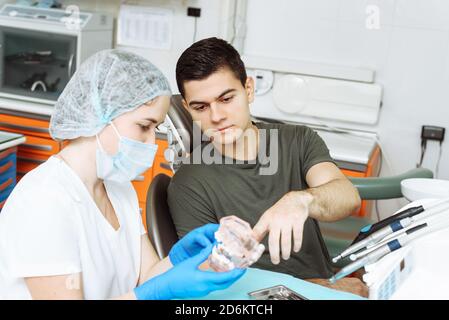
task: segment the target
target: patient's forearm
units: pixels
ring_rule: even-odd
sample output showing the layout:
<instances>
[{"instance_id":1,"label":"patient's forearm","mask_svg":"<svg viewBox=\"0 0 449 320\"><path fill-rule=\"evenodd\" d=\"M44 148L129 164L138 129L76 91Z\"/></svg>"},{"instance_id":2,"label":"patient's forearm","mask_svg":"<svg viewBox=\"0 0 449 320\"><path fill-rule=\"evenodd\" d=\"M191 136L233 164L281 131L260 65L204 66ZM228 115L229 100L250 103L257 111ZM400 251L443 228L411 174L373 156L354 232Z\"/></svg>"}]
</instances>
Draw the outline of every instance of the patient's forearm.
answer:
<instances>
[{"instance_id":1,"label":"patient's forearm","mask_svg":"<svg viewBox=\"0 0 449 320\"><path fill-rule=\"evenodd\" d=\"M299 197L306 198L309 202L309 216L320 221L330 222L342 219L358 211L360 207L361 201L358 192L348 179L336 179L320 186L301 191L296 191Z\"/></svg>"},{"instance_id":2,"label":"patient's forearm","mask_svg":"<svg viewBox=\"0 0 449 320\"><path fill-rule=\"evenodd\" d=\"M368 298L369 294L368 287L360 279L356 278L344 278L339 280L335 283L331 284L327 279L320 279L316 278L314 279L305 279L306 281L326 287L336 290L341 291L352 293L363 297Z\"/></svg>"}]
</instances>

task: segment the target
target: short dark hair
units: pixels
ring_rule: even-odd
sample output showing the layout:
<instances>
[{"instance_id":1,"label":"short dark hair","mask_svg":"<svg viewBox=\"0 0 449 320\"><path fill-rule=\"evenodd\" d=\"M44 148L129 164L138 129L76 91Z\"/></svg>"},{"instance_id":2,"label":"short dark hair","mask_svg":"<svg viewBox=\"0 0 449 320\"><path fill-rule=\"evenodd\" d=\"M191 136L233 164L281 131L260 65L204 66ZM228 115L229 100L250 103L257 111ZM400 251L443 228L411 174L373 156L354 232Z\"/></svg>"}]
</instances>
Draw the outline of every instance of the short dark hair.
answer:
<instances>
[{"instance_id":1,"label":"short dark hair","mask_svg":"<svg viewBox=\"0 0 449 320\"><path fill-rule=\"evenodd\" d=\"M202 80L221 69L228 68L232 71L237 79L245 86L247 76L244 64L237 50L230 44L224 40L214 37L201 40L193 44L183 52L178 61L176 67L176 79L178 88L182 96L185 97L184 82L192 80Z\"/></svg>"}]
</instances>

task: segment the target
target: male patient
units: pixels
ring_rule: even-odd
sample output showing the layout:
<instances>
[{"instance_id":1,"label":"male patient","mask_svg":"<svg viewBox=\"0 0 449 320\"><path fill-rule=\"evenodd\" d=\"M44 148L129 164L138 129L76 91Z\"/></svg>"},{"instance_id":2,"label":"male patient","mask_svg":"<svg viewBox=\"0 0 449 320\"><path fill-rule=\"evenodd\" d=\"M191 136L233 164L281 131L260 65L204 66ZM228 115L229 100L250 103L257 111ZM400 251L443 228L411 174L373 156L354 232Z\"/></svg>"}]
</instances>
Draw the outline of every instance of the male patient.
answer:
<instances>
[{"instance_id":1,"label":"male patient","mask_svg":"<svg viewBox=\"0 0 449 320\"><path fill-rule=\"evenodd\" d=\"M216 223L224 216L235 215L250 223L257 238L268 248L254 267L285 273L339 290L366 295L366 288L360 280L355 278L343 279L331 286L326 280L332 275L331 262L316 220L330 222L347 217L360 208L360 198L355 188L335 165L324 142L313 130L305 126L281 124L253 123L250 118L249 106L254 100L254 80L246 75L245 67L237 51L225 41L217 38L208 38L195 43L182 53L176 67L176 77L178 88L183 98L183 103L208 140L202 145L203 151L208 147L210 152L202 152L203 158L210 154L222 161L201 161L195 164L184 164L175 174L168 189L168 203L179 237L183 236L192 229L207 223Z\"/></svg>"}]
</instances>

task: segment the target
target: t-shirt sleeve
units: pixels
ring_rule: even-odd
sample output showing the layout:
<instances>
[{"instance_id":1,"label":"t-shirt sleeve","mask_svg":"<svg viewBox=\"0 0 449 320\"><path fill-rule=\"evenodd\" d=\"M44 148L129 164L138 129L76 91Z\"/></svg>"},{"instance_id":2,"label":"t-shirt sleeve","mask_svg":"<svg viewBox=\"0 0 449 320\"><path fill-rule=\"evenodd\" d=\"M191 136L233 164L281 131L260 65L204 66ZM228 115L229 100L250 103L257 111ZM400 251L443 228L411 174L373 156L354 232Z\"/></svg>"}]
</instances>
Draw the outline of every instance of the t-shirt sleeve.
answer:
<instances>
[{"instance_id":1,"label":"t-shirt sleeve","mask_svg":"<svg viewBox=\"0 0 449 320\"><path fill-rule=\"evenodd\" d=\"M4 247L6 258L13 274L18 278L29 277L60 275L77 273L81 272L81 266L78 242L78 229L74 216L73 200L64 194L64 190L48 189L43 186L39 190L32 188L16 187L8 204L7 211L3 213L8 215L8 227L3 238L6 242Z\"/></svg>"},{"instance_id":2,"label":"t-shirt sleeve","mask_svg":"<svg viewBox=\"0 0 449 320\"><path fill-rule=\"evenodd\" d=\"M168 188L167 200L168 202L170 212L177 231L178 237L182 237L190 231L208 223L218 223L218 220L212 209L207 205L208 201L201 190L200 184L191 180L191 183L187 184L174 178Z\"/></svg>"},{"instance_id":3,"label":"t-shirt sleeve","mask_svg":"<svg viewBox=\"0 0 449 320\"><path fill-rule=\"evenodd\" d=\"M300 148L299 152L301 159L303 176L305 177L309 169L315 165L322 162L331 162L335 164L335 161L331 157L328 149L325 143L321 137L312 129L308 127L299 127L299 138L300 144L299 148Z\"/></svg>"}]
</instances>

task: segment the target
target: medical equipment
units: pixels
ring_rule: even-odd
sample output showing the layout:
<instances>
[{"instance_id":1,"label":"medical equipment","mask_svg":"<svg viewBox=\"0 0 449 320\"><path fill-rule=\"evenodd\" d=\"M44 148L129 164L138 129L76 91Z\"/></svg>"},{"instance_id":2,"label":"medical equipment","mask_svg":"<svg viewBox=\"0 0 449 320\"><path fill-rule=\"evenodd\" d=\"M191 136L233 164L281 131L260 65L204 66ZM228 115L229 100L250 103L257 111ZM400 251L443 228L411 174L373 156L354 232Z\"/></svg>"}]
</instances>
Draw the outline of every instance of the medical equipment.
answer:
<instances>
[{"instance_id":1,"label":"medical equipment","mask_svg":"<svg viewBox=\"0 0 449 320\"><path fill-rule=\"evenodd\" d=\"M267 288L250 292L248 294L252 299L261 300L310 300L305 297L283 285L278 285L271 287Z\"/></svg>"},{"instance_id":2,"label":"medical equipment","mask_svg":"<svg viewBox=\"0 0 449 320\"><path fill-rule=\"evenodd\" d=\"M255 95L263 95L270 91L273 85L274 77L274 73L270 70L247 70L247 76L252 77L255 83L255 87L254 91Z\"/></svg>"},{"instance_id":3,"label":"medical equipment","mask_svg":"<svg viewBox=\"0 0 449 320\"><path fill-rule=\"evenodd\" d=\"M401 234L412 228L417 225L420 221L425 220L426 223L433 223L441 218L440 214L447 214L449 209L449 203L445 203L445 206L439 206L431 210L427 211L423 213L410 218L405 218L399 221L393 222L390 226L376 232L379 235L376 240L370 243L366 246L366 250L361 251L350 255L350 260L354 261L364 256L373 251L387 242L393 238L397 237Z\"/></svg>"},{"instance_id":4,"label":"medical equipment","mask_svg":"<svg viewBox=\"0 0 449 320\"><path fill-rule=\"evenodd\" d=\"M44 7L43 2L41 6L34 7L11 4L6 4L0 11L0 36L2 40L2 49L0 53L0 72L2 80L0 86L0 96L9 100L17 99L42 104L53 105L76 70L84 60L97 51L112 48L113 30L113 21L112 16L96 13L80 12L78 6L69 6L64 10Z\"/></svg>"},{"instance_id":5,"label":"medical equipment","mask_svg":"<svg viewBox=\"0 0 449 320\"><path fill-rule=\"evenodd\" d=\"M339 255L332 259L334 263L370 245L372 245L392 233L402 229L408 226L412 223L418 220L440 212L445 209L449 209L449 199L443 199L429 205L423 205L409 208L387 218L375 224L364 227L356 238L351 246L345 250ZM419 218L414 218L412 217L419 215ZM420 214L425 211L427 211L421 215Z\"/></svg>"},{"instance_id":6,"label":"medical equipment","mask_svg":"<svg viewBox=\"0 0 449 320\"><path fill-rule=\"evenodd\" d=\"M445 228L449 226L449 221L446 219L433 219L430 221L416 225L402 233L397 237L390 240L386 243L362 258L344 267L335 275L330 278L328 282L334 283L338 280L365 266L366 264L373 263L389 253L403 247L416 239L428 234Z\"/></svg>"},{"instance_id":7,"label":"medical equipment","mask_svg":"<svg viewBox=\"0 0 449 320\"><path fill-rule=\"evenodd\" d=\"M405 198L406 198L410 201L414 201L422 199L431 198L439 199L442 198L449 198L449 181L440 179L412 178L414 179L406 179L401 182L401 190Z\"/></svg>"},{"instance_id":8,"label":"medical equipment","mask_svg":"<svg viewBox=\"0 0 449 320\"><path fill-rule=\"evenodd\" d=\"M415 260L413 246L407 246L384 257L375 263L364 266L366 272L363 276L363 280L368 287L370 300L385 300L390 299L399 288L407 279L415 267Z\"/></svg>"},{"instance_id":9,"label":"medical equipment","mask_svg":"<svg viewBox=\"0 0 449 320\"><path fill-rule=\"evenodd\" d=\"M221 219L219 228L215 233L215 237L218 243L213 248L212 253L209 258L210 267L216 271L221 272L227 271L236 268L247 268L258 260L266 248L254 238L252 230L249 224L235 216L229 216Z\"/></svg>"}]
</instances>

